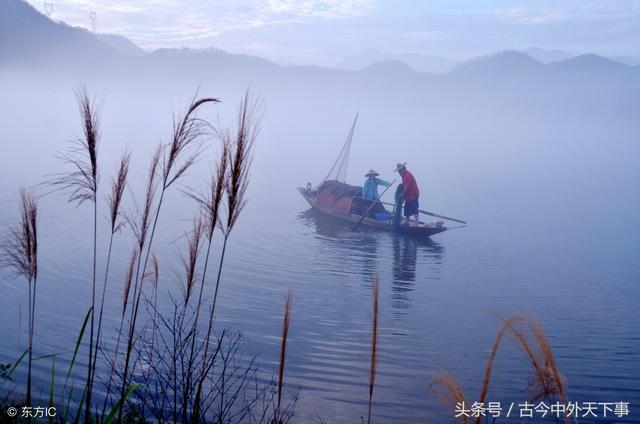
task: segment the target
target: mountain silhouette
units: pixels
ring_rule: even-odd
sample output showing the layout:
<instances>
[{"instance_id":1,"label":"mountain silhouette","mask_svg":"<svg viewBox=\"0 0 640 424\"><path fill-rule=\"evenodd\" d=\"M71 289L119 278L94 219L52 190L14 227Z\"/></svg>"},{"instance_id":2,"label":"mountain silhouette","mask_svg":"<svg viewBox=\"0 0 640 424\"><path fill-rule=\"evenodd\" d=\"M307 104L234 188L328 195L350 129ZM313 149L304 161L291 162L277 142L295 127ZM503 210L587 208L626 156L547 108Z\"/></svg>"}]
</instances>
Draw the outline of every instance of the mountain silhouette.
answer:
<instances>
[{"instance_id":1,"label":"mountain silhouette","mask_svg":"<svg viewBox=\"0 0 640 424\"><path fill-rule=\"evenodd\" d=\"M391 82L395 85L409 87L413 85L447 81L494 85L509 82L529 81L533 84L547 83L543 79L569 73L580 73L605 78L629 77L637 81L640 68L630 66L593 54L583 55L545 64L531 56L545 54L544 61L564 56L566 52L537 49L529 49L530 54L520 51L508 50L470 60L456 65L449 72L439 74L424 72L426 65L418 72L417 57L427 62L438 57L425 55L393 55L372 51L358 59L378 59L357 70L338 70L317 66L283 66L256 56L229 53L218 49L160 49L148 53L124 37L107 34L95 34L87 30L51 20L23 0L0 0L0 67L32 71L63 70L71 77L80 80L91 75L99 75L144 80L151 78L175 81L181 79L200 81L225 78L247 82L267 80L290 85L316 83L343 87ZM343 68L356 68L360 66L356 62L343 63ZM560 80L549 84L562 84Z\"/></svg>"},{"instance_id":2,"label":"mountain silhouette","mask_svg":"<svg viewBox=\"0 0 640 424\"><path fill-rule=\"evenodd\" d=\"M633 69L630 66L608 58L594 54L585 54L561 61L549 64L549 67L561 70L583 72L621 72Z\"/></svg>"},{"instance_id":3,"label":"mountain silhouette","mask_svg":"<svg viewBox=\"0 0 640 424\"><path fill-rule=\"evenodd\" d=\"M54 22L39 12L29 4L21 0L0 0L0 9L0 63L10 63L26 65L34 67L56 64L60 65L71 64L75 66L93 66L113 58L117 52L101 41L87 30L69 26L61 22Z\"/></svg>"},{"instance_id":4,"label":"mountain silhouette","mask_svg":"<svg viewBox=\"0 0 640 424\"><path fill-rule=\"evenodd\" d=\"M338 69L356 71L364 69L380 62L395 61L403 62L412 69L416 71L435 73L444 73L454 66L457 62L440 56L423 54L407 53L396 54L378 51L379 50L367 50L365 52L345 58L338 66Z\"/></svg>"},{"instance_id":5,"label":"mountain silhouette","mask_svg":"<svg viewBox=\"0 0 640 424\"><path fill-rule=\"evenodd\" d=\"M93 35L100 41L118 52L124 54L138 56L146 55L146 51L141 48L132 41L127 38L123 36L113 34L101 33L94 33Z\"/></svg>"},{"instance_id":6,"label":"mountain silhouette","mask_svg":"<svg viewBox=\"0 0 640 424\"><path fill-rule=\"evenodd\" d=\"M476 58L462 63L457 66L450 72L458 77L463 76L468 76L484 78L489 77L522 76L538 72L544 69L545 65L525 53L512 50L508 50Z\"/></svg>"},{"instance_id":7,"label":"mountain silhouette","mask_svg":"<svg viewBox=\"0 0 640 424\"><path fill-rule=\"evenodd\" d=\"M568 59L572 57L570 53L560 50L555 50L544 49L536 47L531 47L522 51L527 54L536 60L544 64L555 62Z\"/></svg>"}]
</instances>

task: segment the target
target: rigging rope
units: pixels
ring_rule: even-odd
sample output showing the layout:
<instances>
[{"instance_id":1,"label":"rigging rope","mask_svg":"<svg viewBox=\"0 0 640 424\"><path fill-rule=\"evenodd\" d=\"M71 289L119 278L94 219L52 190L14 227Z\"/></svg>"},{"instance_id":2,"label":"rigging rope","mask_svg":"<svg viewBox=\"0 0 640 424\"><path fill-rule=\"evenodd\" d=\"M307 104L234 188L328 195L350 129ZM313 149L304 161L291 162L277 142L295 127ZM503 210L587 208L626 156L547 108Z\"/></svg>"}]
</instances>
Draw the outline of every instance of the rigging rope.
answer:
<instances>
[{"instance_id":1,"label":"rigging rope","mask_svg":"<svg viewBox=\"0 0 640 424\"><path fill-rule=\"evenodd\" d=\"M343 182L345 182L347 173L350 153L351 144L356 123L357 122L358 114L356 114L355 118L347 138L338 156L331 169L325 178L324 181L330 180L331 179Z\"/></svg>"}]
</instances>

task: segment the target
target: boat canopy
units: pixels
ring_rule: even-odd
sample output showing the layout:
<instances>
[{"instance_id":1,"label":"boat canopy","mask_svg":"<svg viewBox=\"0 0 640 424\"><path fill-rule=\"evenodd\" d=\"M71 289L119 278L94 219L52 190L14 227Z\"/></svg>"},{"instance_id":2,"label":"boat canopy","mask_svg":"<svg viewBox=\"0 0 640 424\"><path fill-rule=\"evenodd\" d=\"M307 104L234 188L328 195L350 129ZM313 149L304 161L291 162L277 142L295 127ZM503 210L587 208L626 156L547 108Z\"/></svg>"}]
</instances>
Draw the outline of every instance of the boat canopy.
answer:
<instances>
[{"instance_id":1,"label":"boat canopy","mask_svg":"<svg viewBox=\"0 0 640 424\"><path fill-rule=\"evenodd\" d=\"M354 186L334 180L330 180L322 183L318 189L316 200L319 206L341 214L349 214L352 200L355 197L361 197L362 193L362 187Z\"/></svg>"},{"instance_id":2,"label":"boat canopy","mask_svg":"<svg viewBox=\"0 0 640 424\"><path fill-rule=\"evenodd\" d=\"M356 196L361 197L362 195L362 187L350 185L336 180L329 180L323 182L318 188L319 193L321 191L330 193L336 197L352 197Z\"/></svg>"}]
</instances>

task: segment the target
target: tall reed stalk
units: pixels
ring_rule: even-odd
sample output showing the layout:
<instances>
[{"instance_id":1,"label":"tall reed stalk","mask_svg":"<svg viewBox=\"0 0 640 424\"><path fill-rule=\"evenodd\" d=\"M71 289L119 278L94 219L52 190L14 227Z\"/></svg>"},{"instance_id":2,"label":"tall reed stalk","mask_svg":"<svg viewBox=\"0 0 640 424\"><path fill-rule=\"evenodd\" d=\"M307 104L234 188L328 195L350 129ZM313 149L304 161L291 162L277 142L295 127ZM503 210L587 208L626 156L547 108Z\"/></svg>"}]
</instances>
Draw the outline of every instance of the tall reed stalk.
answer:
<instances>
[{"instance_id":1,"label":"tall reed stalk","mask_svg":"<svg viewBox=\"0 0 640 424\"><path fill-rule=\"evenodd\" d=\"M207 358L212 332L219 289L227 244L231 233L246 203L246 192L249 182L249 172L252 159L253 147L260 130L261 110L260 102L252 99L248 89L240 103L236 128L233 137L230 130L219 131L219 136L223 141L223 145L229 146L228 163L228 171L225 180L226 206L226 220L222 226L223 240L220 259L218 267L212 303L210 309L208 325L204 345L203 358ZM201 399L202 388L206 372L201 372L201 377L196 390L196 399Z\"/></svg>"},{"instance_id":2,"label":"tall reed stalk","mask_svg":"<svg viewBox=\"0 0 640 424\"><path fill-rule=\"evenodd\" d=\"M98 163L97 158L100 136L99 113L94 101L90 99L86 87L80 87L76 92L76 97L78 102L83 132L83 137L77 140L69 147L68 151L59 157L73 169L67 173L61 174L49 183L69 192L69 202L81 204L87 201L93 202L93 250L91 292L91 313L89 343L89 358L87 372L85 406L85 421L88 422L91 414L92 389L93 371L92 367L93 361L94 330L95 318L96 288L97 244L97 201L98 179Z\"/></svg>"},{"instance_id":3,"label":"tall reed stalk","mask_svg":"<svg viewBox=\"0 0 640 424\"><path fill-rule=\"evenodd\" d=\"M220 155L217 165L216 171L212 177L207 191L204 195L188 194L191 198L195 199L200 206L202 214L202 220L205 226L204 231L207 238L207 245L197 301L195 309L195 317L193 323L190 349L187 367L187 384L184 385L187 390L191 390L191 383L195 358L195 348L197 336L197 329L199 321L203 299L203 295L213 239L214 233L218 225L219 211L223 196L226 179L228 157L229 147L226 139L222 139ZM200 397L201 393L198 389L194 403L192 417L192 422L199 422L200 418L201 401ZM183 405L183 411L187 410L186 400L189 398L188 393L184 393L185 405Z\"/></svg>"},{"instance_id":4,"label":"tall reed stalk","mask_svg":"<svg viewBox=\"0 0 640 424\"><path fill-rule=\"evenodd\" d=\"M143 256L141 247L136 273L127 341L127 347L122 378L122 384L120 392L120 408L117 420L118 424L122 422L125 395L128 385L129 369L142 290L142 282L140 277L145 275L153 241L166 190L184 175L196 161L200 153L200 138L207 133L208 123L196 116L196 110L205 103L220 101L214 98L194 98L182 118L174 122L174 127L171 141L163 148L163 158L162 162L160 196L156 207L143 261L142 274L140 272L140 264ZM145 238L140 245L144 246Z\"/></svg>"},{"instance_id":5,"label":"tall reed stalk","mask_svg":"<svg viewBox=\"0 0 640 424\"><path fill-rule=\"evenodd\" d=\"M151 157L145 189L144 202L141 210L139 210L134 197L133 200L136 210L125 215L126 222L128 223L135 238L137 246L132 255L125 281L123 292L123 307L115 349L113 355L105 399L103 405L102 416L104 416L111 391L111 386L113 382L113 376L119 352L120 344L122 338L126 314L128 307L132 282L134 285L134 293L137 288L137 275L134 282L134 276L139 270L142 253L146 242L149 229L155 194L158 186L158 170L162 153L162 146L158 145ZM122 402L116 402L122 407Z\"/></svg>"},{"instance_id":6,"label":"tall reed stalk","mask_svg":"<svg viewBox=\"0 0 640 424\"><path fill-rule=\"evenodd\" d=\"M368 415L367 422L370 424L372 415L372 406L373 394L377 369L377 359L378 329L379 307L379 281L376 275L373 280L372 289L372 310L373 314L372 321L371 346L370 361L369 386L368 409Z\"/></svg>"},{"instance_id":7,"label":"tall reed stalk","mask_svg":"<svg viewBox=\"0 0 640 424\"><path fill-rule=\"evenodd\" d=\"M282 424L284 420L281 413L282 396L282 392L284 384L284 373L286 357L286 351L289 328L291 311L292 290L289 288L285 301L284 317L283 322L281 338L281 345L279 361L278 378L277 401L274 416L274 424Z\"/></svg>"},{"instance_id":8,"label":"tall reed stalk","mask_svg":"<svg viewBox=\"0 0 640 424\"><path fill-rule=\"evenodd\" d=\"M28 363L26 405L31 407L32 393L32 373L33 339L35 322L36 293L38 269L38 237L37 233L38 221L38 207L36 197L24 190L20 190L20 223L15 227L10 229L7 235L0 243L0 266L12 269L15 277L24 277L28 283Z\"/></svg>"},{"instance_id":9,"label":"tall reed stalk","mask_svg":"<svg viewBox=\"0 0 640 424\"><path fill-rule=\"evenodd\" d=\"M103 285L102 289L98 322L94 349L92 368L89 392L91 393L95 377L96 364L100 342L103 315L106 291L108 280L114 236L121 228L124 223L121 219L121 206L127 179L130 160L130 153L125 152L122 156L118 170L111 185L111 192L108 199L110 226L110 233Z\"/></svg>"},{"instance_id":10,"label":"tall reed stalk","mask_svg":"<svg viewBox=\"0 0 640 424\"><path fill-rule=\"evenodd\" d=\"M104 418L110 395L113 382L113 378L115 370L123 329L131 285L133 278L137 259L139 255L138 252L138 248L136 247L131 255L124 282L123 291L123 302L120 323L117 335L116 343L113 355L111 359L110 369L102 411L100 417Z\"/></svg>"}]
</instances>

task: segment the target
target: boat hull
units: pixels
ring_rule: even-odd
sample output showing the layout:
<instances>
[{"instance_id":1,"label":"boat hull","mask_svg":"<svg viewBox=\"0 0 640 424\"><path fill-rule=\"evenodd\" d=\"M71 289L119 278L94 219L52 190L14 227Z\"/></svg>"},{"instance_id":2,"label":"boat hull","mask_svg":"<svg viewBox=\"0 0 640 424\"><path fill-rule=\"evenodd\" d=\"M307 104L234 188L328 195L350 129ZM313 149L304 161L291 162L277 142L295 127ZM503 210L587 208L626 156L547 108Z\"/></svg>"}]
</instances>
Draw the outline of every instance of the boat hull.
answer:
<instances>
[{"instance_id":1,"label":"boat hull","mask_svg":"<svg viewBox=\"0 0 640 424\"><path fill-rule=\"evenodd\" d=\"M365 217L363 220L361 215L350 213L345 214L319 205L310 191L299 186L298 190L302 196L308 203L314 209L344 222L352 222L354 225L361 221L360 226L378 230L392 232L409 236L425 238L448 230L443 226L438 227L424 226L416 226L404 225L394 226L389 220L381 221Z\"/></svg>"}]
</instances>

